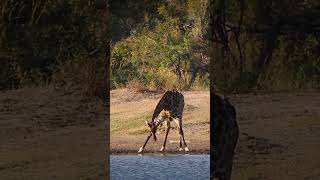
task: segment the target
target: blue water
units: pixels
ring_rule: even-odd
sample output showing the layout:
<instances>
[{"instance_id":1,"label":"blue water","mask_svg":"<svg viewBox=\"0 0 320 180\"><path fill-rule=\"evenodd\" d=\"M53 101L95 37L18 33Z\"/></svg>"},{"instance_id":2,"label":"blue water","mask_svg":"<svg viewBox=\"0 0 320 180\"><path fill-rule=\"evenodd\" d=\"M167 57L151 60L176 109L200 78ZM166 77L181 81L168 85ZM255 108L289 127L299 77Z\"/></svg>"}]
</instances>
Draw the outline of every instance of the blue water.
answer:
<instances>
[{"instance_id":1,"label":"blue water","mask_svg":"<svg viewBox=\"0 0 320 180\"><path fill-rule=\"evenodd\" d=\"M151 180L196 180L209 179L210 174L209 170L210 164L210 155L170 155L160 156L110 156L110 163L111 167L110 171L111 175L111 180Z\"/></svg>"}]
</instances>

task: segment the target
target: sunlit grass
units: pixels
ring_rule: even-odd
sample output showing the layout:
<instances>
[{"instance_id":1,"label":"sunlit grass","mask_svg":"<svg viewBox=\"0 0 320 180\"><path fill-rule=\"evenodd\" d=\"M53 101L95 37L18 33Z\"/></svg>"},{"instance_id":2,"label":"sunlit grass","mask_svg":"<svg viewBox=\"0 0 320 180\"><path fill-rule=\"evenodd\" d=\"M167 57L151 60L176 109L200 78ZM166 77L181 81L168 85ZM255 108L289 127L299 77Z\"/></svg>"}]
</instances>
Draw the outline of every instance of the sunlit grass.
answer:
<instances>
[{"instance_id":1,"label":"sunlit grass","mask_svg":"<svg viewBox=\"0 0 320 180\"><path fill-rule=\"evenodd\" d=\"M142 134L148 131L147 127L145 124L145 120L149 121L151 118L150 112L145 112L144 114L137 116L133 118L127 118L127 119L123 116L118 116L111 114L111 125L110 127L111 133L127 133L133 135Z\"/></svg>"}]
</instances>

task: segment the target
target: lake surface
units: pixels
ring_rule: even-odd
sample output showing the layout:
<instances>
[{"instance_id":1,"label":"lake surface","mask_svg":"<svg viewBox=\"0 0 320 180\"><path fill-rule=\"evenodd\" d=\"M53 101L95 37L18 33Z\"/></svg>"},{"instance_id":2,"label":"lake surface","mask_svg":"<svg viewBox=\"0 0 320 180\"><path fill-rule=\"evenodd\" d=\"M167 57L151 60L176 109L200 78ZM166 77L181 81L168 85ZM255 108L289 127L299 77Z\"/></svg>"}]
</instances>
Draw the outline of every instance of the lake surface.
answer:
<instances>
[{"instance_id":1,"label":"lake surface","mask_svg":"<svg viewBox=\"0 0 320 180\"><path fill-rule=\"evenodd\" d=\"M171 155L133 156L128 155L124 156L110 156L110 165L111 180L127 180L131 179L144 180L172 180L196 180L209 179L210 175L209 169L210 169L210 155Z\"/></svg>"}]
</instances>

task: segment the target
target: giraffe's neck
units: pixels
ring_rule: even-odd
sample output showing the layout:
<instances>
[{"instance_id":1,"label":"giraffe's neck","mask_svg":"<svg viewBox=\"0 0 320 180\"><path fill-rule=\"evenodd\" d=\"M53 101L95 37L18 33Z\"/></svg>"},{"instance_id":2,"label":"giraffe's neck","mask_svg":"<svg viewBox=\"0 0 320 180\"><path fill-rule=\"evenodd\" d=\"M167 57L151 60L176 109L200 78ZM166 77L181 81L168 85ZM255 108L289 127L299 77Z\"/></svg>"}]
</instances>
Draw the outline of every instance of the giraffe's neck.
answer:
<instances>
[{"instance_id":1,"label":"giraffe's neck","mask_svg":"<svg viewBox=\"0 0 320 180\"><path fill-rule=\"evenodd\" d=\"M172 112L167 110L162 110L164 111L161 111L157 117L153 120L156 127L162 123L167 120L169 120L170 117L172 117Z\"/></svg>"}]
</instances>

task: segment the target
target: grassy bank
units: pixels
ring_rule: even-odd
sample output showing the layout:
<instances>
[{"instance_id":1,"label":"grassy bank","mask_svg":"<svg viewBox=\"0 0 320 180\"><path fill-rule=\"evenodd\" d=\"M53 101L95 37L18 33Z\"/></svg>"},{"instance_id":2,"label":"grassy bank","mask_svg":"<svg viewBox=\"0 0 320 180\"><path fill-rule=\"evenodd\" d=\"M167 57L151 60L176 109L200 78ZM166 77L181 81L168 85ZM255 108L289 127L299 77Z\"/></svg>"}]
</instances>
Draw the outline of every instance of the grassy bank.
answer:
<instances>
[{"instance_id":1,"label":"grassy bank","mask_svg":"<svg viewBox=\"0 0 320 180\"><path fill-rule=\"evenodd\" d=\"M111 115L110 114L111 142L110 146L112 153L136 153L137 151L144 141L148 133L148 129L144 122L145 120L150 121L154 109L160 99L162 94L158 93L140 93L131 91L127 89L120 89L111 91L110 107ZM210 134L209 119L210 108L209 101L209 91L187 91L183 93L185 97L185 104L186 102L183 118L183 126L184 132L188 146L192 153L209 153L209 132ZM178 131L175 124L173 122L174 129L170 131L167 146L168 152L173 153L178 151L179 142L178 144L179 136ZM156 143L151 140L147 146L147 152L153 152L160 149L165 135L165 129L160 129L159 139Z\"/></svg>"}]
</instances>

